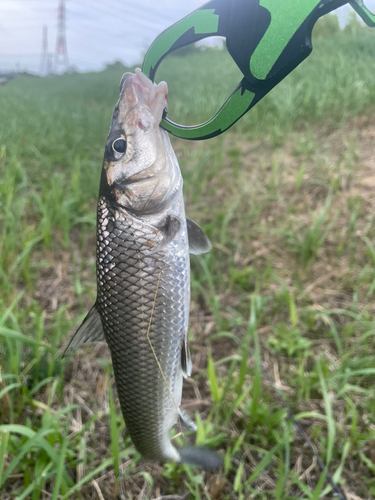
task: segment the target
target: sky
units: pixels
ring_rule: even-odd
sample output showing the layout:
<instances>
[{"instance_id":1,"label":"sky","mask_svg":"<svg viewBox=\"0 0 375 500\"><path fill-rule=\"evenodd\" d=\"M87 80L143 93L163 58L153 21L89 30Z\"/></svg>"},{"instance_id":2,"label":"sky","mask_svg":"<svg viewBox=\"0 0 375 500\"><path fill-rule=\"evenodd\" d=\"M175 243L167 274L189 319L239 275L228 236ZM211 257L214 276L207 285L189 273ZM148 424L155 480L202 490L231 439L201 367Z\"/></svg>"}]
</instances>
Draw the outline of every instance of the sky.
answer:
<instances>
[{"instance_id":1,"label":"sky","mask_svg":"<svg viewBox=\"0 0 375 500\"><path fill-rule=\"evenodd\" d=\"M201 0L108 0L105 6L103 0L66 0L66 34L69 63L81 71L97 71L104 68L105 64L119 60L128 66L142 61L142 57L149 46L159 33L206 2ZM40 69L44 25L48 26L48 48L51 53L55 51L57 32L57 15L59 0L0 0L0 72L22 70L38 73ZM352 7L346 6L340 9L342 17ZM375 6L375 0L368 0Z\"/></svg>"},{"instance_id":2,"label":"sky","mask_svg":"<svg viewBox=\"0 0 375 500\"><path fill-rule=\"evenodd\" d=\"M69 62L82 71L102 69L105 63L120 60L127 64L133 64L142 60L142 56L157 35L170 25L205 3L201 0L178 1L174 0L110 0L106 2L99 0L66 0L66 34ZM17 64L23 69L39 72L41 56L44 24L48 26L48 47L50 52L55 52L57 32L57 15L59 0L0 0L0 70L15 69Z\"/></svg>"}]
</instances>

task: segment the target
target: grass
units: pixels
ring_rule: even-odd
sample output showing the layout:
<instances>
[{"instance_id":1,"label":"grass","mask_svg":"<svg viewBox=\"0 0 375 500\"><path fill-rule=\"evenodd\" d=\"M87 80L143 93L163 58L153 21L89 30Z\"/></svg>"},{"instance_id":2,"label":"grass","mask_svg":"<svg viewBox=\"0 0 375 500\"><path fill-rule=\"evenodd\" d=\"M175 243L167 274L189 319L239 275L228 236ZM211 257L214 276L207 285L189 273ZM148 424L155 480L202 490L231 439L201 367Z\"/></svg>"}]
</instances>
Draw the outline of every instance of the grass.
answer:
<instances>
[{"instance_id":1,"label":"grass","mask_svg":"<svg viewBox=\"0 0 375 500\"><path fill-rule=\"evenodd\" d=\"M84 348L66 361L59 354L95 299L95 209L103 149L120 78L118 71L43 79L22 78L0 88L0 340L0 487L2 499L81 499L102 498L151 499L166 495L192 499L254 499L332 498L332 490L279 402L264 372L268 372L348 499L375 497L374 412L375 341L374 304L375 282L373 142L375 136L374 35L370 30L317 39L314 54L224 136L200 143L172 140L183 172L187 213L204 227L214 246L210 255L192 259L192 299L189 337L194 369L184 388L183 407L197 419L197 435L173 436L177 445L192 441L216 447L225 457L223 470L208 474L185 466L145 464L130 443L118 406L106 347L100 344ZM171 85L170 118L186 123L196 123L213 113L239 78L222 52L208 51L165 61L159 73Z\"/></svg>"}]
</instances>

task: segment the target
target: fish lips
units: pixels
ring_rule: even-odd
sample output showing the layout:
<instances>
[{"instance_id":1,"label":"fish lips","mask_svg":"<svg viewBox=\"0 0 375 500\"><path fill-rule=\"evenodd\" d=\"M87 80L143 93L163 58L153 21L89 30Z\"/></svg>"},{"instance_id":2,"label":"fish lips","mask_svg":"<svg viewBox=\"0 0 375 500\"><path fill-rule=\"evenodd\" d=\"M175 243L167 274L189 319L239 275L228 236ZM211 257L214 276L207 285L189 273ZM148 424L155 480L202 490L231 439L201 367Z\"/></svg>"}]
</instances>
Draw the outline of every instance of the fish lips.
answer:
<instances>
[{"instance_id":1,"label":"fish lips","mask_svg":"<svg viewBox=\"0 0 375 500\"><path fill-rule=\"evenodd\" d=\"M121 104L124 103L127 110L132 112L136 107L138 111L138 125L141 129L145 130L152 125L159 126L160 122L167 107L168 91L167 83L163 81L158 84L154 83L148 78L137 67L135 74L129 73L125 73L122 78L120 84L121 97L119 103L121 108ZM150 115L154 119L150 120Z\"/></svg>"}]
</instances>

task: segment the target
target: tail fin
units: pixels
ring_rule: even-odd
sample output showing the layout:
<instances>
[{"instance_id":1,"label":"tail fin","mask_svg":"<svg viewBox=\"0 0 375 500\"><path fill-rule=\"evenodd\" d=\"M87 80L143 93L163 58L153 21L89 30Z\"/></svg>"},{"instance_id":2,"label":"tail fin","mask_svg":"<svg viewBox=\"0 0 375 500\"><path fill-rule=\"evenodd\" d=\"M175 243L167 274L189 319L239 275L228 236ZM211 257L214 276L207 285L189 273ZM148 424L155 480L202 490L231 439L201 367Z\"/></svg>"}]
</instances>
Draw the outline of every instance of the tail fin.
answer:
<instances>
[{"instance_id":1,"label":"tail fin","mask_svg":"<svg viewBox=\"0 0 375 500\"><path fill-rule=\"evenodd\" d=\"M180 462L188 464L204 469L212 469L220 467L223 465L223 458L216 453L204 447L185 447L178 450L180 457Z\"/></svg>"}]
</instances>

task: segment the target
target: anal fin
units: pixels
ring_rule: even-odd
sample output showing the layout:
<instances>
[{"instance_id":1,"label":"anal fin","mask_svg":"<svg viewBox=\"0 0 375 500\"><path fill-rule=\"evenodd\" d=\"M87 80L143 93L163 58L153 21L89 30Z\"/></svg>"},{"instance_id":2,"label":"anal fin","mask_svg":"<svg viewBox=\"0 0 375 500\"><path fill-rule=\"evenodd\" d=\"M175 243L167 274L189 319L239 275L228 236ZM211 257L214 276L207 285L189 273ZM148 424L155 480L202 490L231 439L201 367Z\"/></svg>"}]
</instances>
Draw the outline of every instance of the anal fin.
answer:
<instances>
[{"instance_id":1,"label":"anal fin","mask_svg":"<svg viewBox=\"0 0 375 500\"><path fill-rule=\"evenodd\" d=\"M184 378L186 378L190 376L192 371L192 364L190 352L187 343L187 337L185 334L185 338L184 341L182 345L181 354L181 366Z\"/></svg>"},{"instance_id":2,"label":"anal fin","mask_svg":"<svg viewBox=\"0 0 375 500\"><path fill-rule=\"evenodd\" d=\"M63 358L72 351L83 345L87 343L96 342L104 342L106 341L100 316L95 304L91 309L74 335L65 351L64 350Z\"/></svg>"},{"instance_id":3,"label":"anal fin","mask_svg":"<svg viewBox=\"0 0 375 500\"><path fill-rule=\"evenodd\" d=\"M185 411L180 409L179 412L179 416L182 426L188 430L195 431L197 430L197 426L193 420L191 418Z\"/></svg>"}]
</instances>

